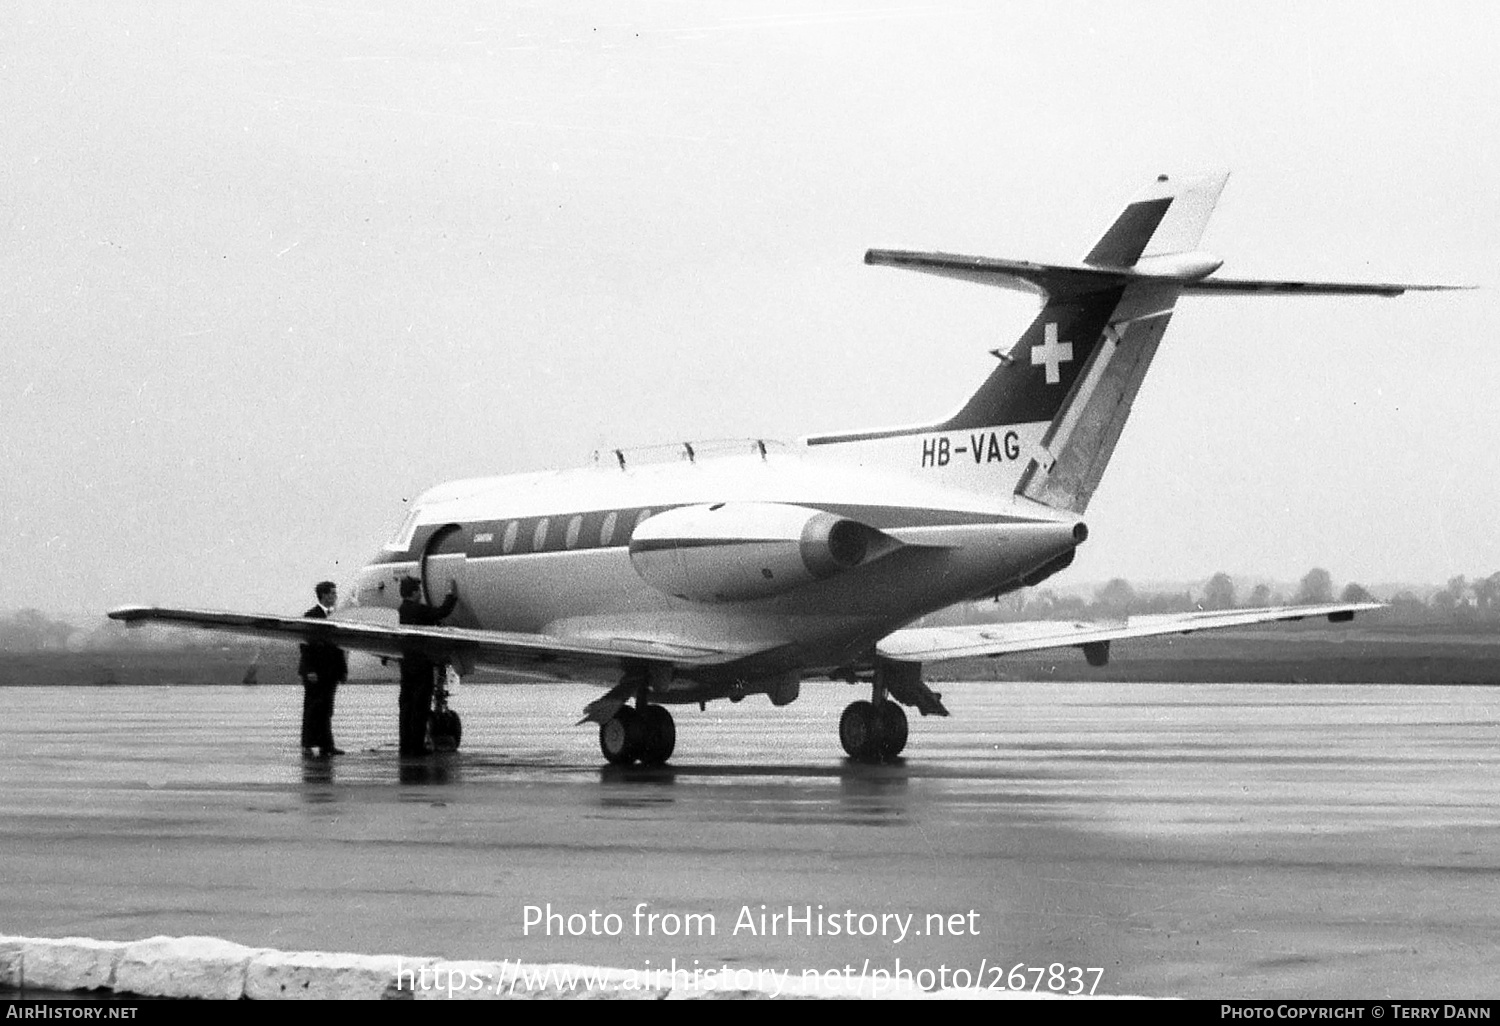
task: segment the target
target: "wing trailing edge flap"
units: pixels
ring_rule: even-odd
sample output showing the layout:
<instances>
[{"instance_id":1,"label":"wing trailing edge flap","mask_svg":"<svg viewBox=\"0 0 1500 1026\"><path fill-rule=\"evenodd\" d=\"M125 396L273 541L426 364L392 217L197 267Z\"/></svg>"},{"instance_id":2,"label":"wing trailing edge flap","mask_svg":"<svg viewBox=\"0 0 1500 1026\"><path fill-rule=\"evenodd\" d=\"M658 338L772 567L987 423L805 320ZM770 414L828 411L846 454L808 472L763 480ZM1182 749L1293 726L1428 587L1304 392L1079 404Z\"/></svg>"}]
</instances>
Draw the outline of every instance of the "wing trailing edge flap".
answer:
<instances>
[{"instance_id":1,"label":"wing trailing edge flap","mask_svg":"<svg viewBox=\"0 0 1500 1026\"><path fill-rule=\"evenodd\" d=\"M1113 623L1050 621L1032 621L924 628L905 628L889 634L877 644L878 655L899 662L938 661L957 658L994 656L1053 648L1074 647L1112 641L1226 628L1327 615L1332 622L1351 619L1355 613L1383 608L1383 604L1366 602L1309 605L1273 608L1133 616Z\"/></svg>"},{"instance_id":2,"label":"wing trailing edge flap","mask_svg":"<svg viewBox=\"0 0 1500 1026\"><path fill-rule=\"evenodd\" d=\"M468 665L505 669L534 666L539 663L560 664L583 668L615 670L624 659L691 665L724 657L721 650L648 638L618 636L607 638L572 639L546 634L492 631L463 628L400 626L347 620L235 613L224 611L132 606L111 610L108 617L131 625L154 624L192 628L288 642L326 641L354 651L397 658L406 652L419 651L435 659L449 659Z\"/></svg>"}]
</instances>

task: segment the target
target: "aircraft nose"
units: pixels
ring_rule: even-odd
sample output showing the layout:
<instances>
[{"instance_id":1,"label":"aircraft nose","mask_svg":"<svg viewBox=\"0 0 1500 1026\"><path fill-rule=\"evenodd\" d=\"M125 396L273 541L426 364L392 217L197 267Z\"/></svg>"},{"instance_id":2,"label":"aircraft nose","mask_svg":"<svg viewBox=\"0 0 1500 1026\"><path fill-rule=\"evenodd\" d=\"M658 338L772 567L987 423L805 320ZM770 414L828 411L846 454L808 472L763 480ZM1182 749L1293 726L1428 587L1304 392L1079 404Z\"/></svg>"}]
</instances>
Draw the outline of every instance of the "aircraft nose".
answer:
<instances>
[{"instance_id":1,"label":"aircraft nose","mask_svg":"<svg viewBox=\"0 0 1500 1026\"><path fill-rule=\"evenodd\" d=\"M1088 539L1089 531L1087 525L1082 521L1078 521L1073 524L1072 531L1072 537L1075 544L1081 544Z\"/></svg>"}]
</instances>

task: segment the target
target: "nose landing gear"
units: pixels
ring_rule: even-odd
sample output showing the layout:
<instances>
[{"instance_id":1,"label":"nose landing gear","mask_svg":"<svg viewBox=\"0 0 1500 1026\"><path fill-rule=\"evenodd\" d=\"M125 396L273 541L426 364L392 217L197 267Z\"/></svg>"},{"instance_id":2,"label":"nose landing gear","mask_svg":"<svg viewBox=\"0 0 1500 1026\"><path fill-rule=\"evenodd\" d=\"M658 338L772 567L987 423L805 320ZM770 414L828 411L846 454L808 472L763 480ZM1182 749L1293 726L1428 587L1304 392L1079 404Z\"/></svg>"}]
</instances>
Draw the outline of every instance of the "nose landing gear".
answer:
<instances>
[{"instance_id":1,"label":"nose landing gear","mask_svg":"<svg viewBox=\"0 0 1500 1026\"><path fill-rule=\"evenodd\" d=\"M449 687L451 668L439 667L438 680L434 687L432 699L432 709L428 718L428 733L433 750L439 752L454 752L459 748L462 736L462 723L459 714L447 705L451 693ZM453 674L453 679L456 684L457 674Z\"/></svg>"}]
</instances>

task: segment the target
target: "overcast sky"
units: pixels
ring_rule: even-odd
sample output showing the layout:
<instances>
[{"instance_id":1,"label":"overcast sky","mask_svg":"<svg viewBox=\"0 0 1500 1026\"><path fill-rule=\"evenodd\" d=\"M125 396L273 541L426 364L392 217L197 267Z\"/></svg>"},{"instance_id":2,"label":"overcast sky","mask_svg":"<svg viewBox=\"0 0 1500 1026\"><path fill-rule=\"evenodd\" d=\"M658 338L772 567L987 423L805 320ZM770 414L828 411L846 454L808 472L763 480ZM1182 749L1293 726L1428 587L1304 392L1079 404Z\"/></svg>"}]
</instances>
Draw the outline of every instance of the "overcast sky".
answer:
<instances>
[{"instance_id":1,"label":"overcast sky","mask_svg":"<svg viewBox=\"0 0 1500 1026\"><path fill-rule=\"evenodd\" d=\"M1295 578L1317 563L1341 581L1432 580L1499 569L1500 294L1495 287L1500 108L1496 7L1474 3L635 3L243 5L10 1L0 11L0 224L0 516L8 530L0 606L95 612L125 602L300 611L319 577L348 581L423 488L447 479L583 463L595 446L901 424L950 413L1033 315L1025 297L861 264L865 247L935 248L995 256L1077 259L1135 190L1158 173L1234 172L1204 242L1226 260L1225 274L1481 283L1480 293L1383 299L1185 299L1088 515L1093 534L1065 580L1204 578L1217 570Z\"/></svg>"}]
</instances>

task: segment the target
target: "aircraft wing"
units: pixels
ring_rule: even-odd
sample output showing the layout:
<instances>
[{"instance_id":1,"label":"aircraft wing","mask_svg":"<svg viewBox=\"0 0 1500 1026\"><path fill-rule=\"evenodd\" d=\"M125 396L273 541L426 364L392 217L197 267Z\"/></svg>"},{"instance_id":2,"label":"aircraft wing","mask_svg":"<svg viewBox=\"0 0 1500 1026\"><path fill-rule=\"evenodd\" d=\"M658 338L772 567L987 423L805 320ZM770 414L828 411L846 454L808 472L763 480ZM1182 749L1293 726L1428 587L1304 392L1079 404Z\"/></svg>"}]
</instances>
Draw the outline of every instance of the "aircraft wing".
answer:
<instances>
[{"instance_id":1,"label":"aircraft wing","mask_svg":"<svg viewBox=\"0 0 1500 1026\"><path fill-rule=\"evenodd\" d=\"M900 629L886 636L877 644L877 654L900 662L925 662L967 657L991 656L1055 648L1084 646L1128 639L1249 625L1267 622L1326 616L1332 621L1352 619L1354 613L1383 608L1381 603L1365 602L1132 616L1112 623L1065 621L1034 621Z\"/></svg>"},{"instance_id":2,"label":"aircraft wing","mask_svg":"<svg viewBox=\"0 0 1500 1026\"><path fill-rule=\"evenodd\" d=\"M544 634L443 627L389 625L360 621L139 606L128 606L109 611L108 617L133 625L148 623L181 626L283 641L326 641L347 649L381 656L398 657L407 652L419 651L436 660L451 660L461 664L503 669L566 665L575 668L617 670L623 659L670 662L682 666L723 657L722 651L636 636L602 637L578 640Z\"/></svg>"}]
</instances>

